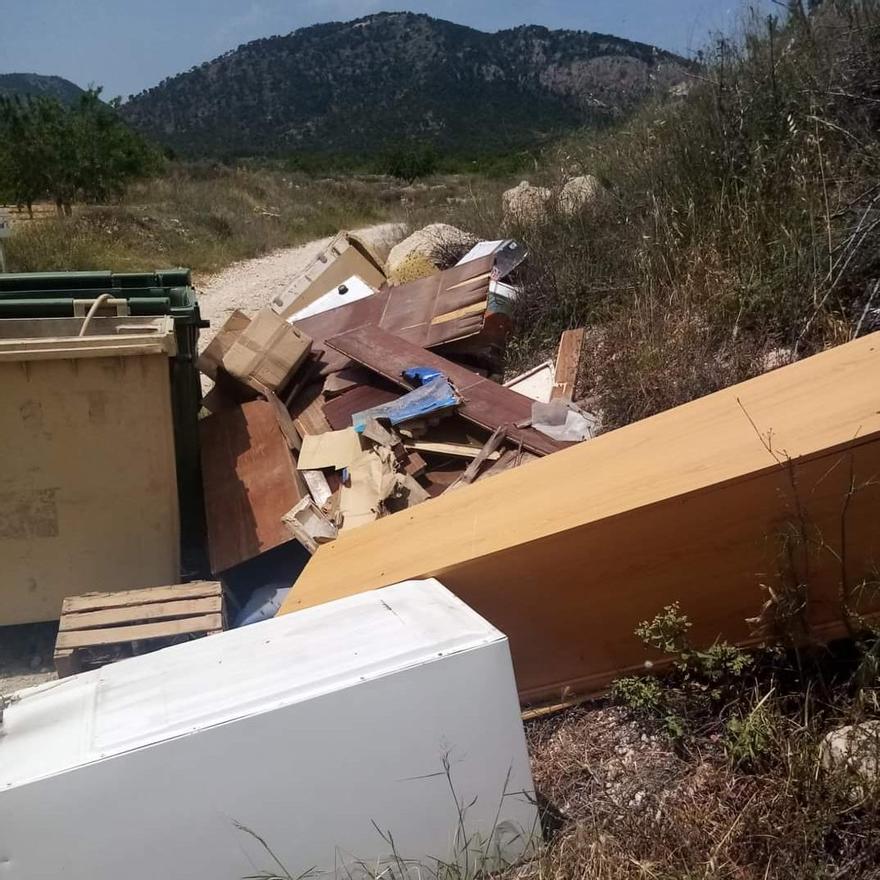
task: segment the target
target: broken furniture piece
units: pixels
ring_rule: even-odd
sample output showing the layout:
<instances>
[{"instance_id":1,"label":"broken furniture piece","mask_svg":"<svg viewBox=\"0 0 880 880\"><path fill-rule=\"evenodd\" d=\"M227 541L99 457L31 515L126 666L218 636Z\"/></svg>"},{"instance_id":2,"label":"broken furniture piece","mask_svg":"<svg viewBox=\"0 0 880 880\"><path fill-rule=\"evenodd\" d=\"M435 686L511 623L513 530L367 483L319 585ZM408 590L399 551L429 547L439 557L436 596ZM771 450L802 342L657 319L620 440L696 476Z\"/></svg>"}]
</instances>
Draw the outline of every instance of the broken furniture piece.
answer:
<instances>
[{"instance_id":1,"label":"broken furniture piece","mask_svg":"<svg viewBox=\"0 0 880 880\"><path fill-rule=\"evenodd\" d=\"M357 877L363 866L390 876L401 862L431 866L436 858L466 874L477 862L490 873L531 854L541 834L507 638L434 580L397 586L169 648L25 691L5 710L0 732L0 836L8 859L3 872L5 880L59 877L59 865L66 880L149 880L187 877L223 880L276 875L281 862L285 876Z\"/></svg>"},{"instance_id":2,"label":"broken furniture piece","mask_svg":"<svg viewBox=\"0 0 880 880\"><path fill-rule=\"evenodd\" d=\"M112 593L93 592L64 599L54 654L54 663L60 678L169 646L181 641L221 632L225 627L224 597L221 584L212 580L185 584L120 591Z\"/></svg>"},{"instance_id":3,"label":"broken furniture piece","mask_svg":"<svg viewBox=\"0 0 880 880\"><path fill-rule=\"evenodd\" d=\"M341 231L327 247L291 283L285 291L274 298L270 306L285 319L311 306L330 291L336 290L354 275L375 290L384 285L386 278L382 261L369 245L355 233Z\"/></svg>"}]
</instances>

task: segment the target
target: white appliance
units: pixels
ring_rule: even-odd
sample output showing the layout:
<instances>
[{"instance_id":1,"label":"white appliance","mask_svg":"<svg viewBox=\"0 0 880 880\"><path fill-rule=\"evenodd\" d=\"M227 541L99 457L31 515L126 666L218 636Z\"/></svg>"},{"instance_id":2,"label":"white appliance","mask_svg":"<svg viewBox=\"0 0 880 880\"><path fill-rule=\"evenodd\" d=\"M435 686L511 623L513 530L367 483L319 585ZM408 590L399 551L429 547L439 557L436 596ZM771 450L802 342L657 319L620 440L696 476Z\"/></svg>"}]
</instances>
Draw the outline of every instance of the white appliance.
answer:
<instances>
[{"instance_id":1,"label":"white appliance","mask_svg":"<svg viewBox=\"0 0 880 880\"><path fill-rule=\"evenodd\" d=\"M6 880L157 880L234 880L263 874L355 877L379 872L388 862L436 866L436 860L462 865L469 872L520 858L540 834L507 639L436 580L395 585L128 660L23 692L6 710L0 729L0 876Z\"/></svg>"}]
</instances>

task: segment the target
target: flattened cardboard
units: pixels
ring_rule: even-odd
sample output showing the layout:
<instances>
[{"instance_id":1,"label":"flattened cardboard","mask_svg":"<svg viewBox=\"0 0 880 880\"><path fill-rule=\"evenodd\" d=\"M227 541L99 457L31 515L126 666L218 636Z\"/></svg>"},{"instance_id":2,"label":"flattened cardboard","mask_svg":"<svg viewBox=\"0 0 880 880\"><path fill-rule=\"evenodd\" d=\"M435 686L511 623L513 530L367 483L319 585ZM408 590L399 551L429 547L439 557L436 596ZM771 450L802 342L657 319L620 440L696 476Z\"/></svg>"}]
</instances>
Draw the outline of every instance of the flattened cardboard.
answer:
<instances>
[{"instance_id":1,"label":"flattened cardboard","mask_svg":"<svg viewBox=\"0 0 880 880\"><path fill-rule=\"evenodd\" d=\"M303 436L302 447L299 455L297 466L299 470L318 470L326 468L342 469L350 466L363 452L359 435L353 428Z\"/></svg>"}]
</instances>

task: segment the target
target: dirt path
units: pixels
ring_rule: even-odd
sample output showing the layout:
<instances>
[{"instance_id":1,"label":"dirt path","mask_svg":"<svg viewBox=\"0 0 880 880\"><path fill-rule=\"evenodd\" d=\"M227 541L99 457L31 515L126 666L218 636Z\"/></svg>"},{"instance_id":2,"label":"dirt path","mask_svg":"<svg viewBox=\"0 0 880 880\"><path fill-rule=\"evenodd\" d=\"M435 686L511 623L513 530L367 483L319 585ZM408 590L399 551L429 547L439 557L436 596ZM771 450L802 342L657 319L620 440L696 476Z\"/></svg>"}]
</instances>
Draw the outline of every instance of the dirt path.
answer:
<instances>
[{"instance_id":1,"label":"dirt path","mask_svg":"<svg viewBox=\"0 0 880 880\"><path fill-rule=\"evenodd\" d=\"M255 312L270 302L274 296L286 289L296 275L304 269L333 240L329 237L312 241L297 247L282 249L261 257L233 264L215 275L198 278L196 283L202 316L211 322L211 327L200 333L200 349L204 348L232 311L238 308L247 313ZM357 230L358 234L381 253L387 252L389 240L392 244L402 237L402 224L386 223Z\"/></svg>"}]
</instances>

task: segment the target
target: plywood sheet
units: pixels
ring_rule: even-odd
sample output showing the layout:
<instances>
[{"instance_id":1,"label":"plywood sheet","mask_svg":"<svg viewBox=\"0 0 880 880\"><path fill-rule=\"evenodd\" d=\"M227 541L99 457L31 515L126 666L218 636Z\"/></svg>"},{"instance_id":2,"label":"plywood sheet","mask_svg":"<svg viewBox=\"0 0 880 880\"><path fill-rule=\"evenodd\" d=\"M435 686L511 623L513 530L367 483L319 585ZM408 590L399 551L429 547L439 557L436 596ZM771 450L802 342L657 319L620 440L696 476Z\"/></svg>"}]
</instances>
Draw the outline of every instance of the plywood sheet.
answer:
<instances>
[{"instance_id":1,"label":"plywood sheet","mask_svg":"<svg viewBox=\"0 0 880 880\"><path fill-rule=\"evenodd\" d=\"M399 398L403 392L391 390L384 387L365 384L354 388L326 402L323 409L325 418L335 431L352 426L352 416L356 413L375 407Z\"/></svg>"},{"instance_id":2,"label":"plywood sheet","mask_svg":"<svg viewBox=\"0 0 880 880\"><path fill-rule=\"evenodd\" d=\"M707 645L719 637L745 643L753 636L745 619L756 615L766 597L759 585L780 583L780 562L775 536L796 517L792 479L811 527L822 533L830 549L813 554L810 576L812 622L823 633L840 632L838 590L841 517L851 478L857 486L874 481L850 499L847 516L847 555L850 577L861 577L880 559L880 534L876 527L880 498L880 334L874 334L478 483L414 509L373 523L322 548L308 565L282 609L284 613L412 577L435 576L510 636L520 693L524 700L551 698L567 688L595 693L625 670L638 670L650 656L632 633L636 624L677 600L694 623L693 638Z\"/></svg>"},{"instance_id":3,"label":"plywood sheet","mask_svg":"<svg viewBox=\"0 0 880 880\"><path fill-rule=\"evenodd\" d=\"M293 460L271 404L262 400L246 403L238 408L211 415L200 422L202 465L208 535L209 556L212 572L219 573L293 538L280 519L306 494L297 477Z\"/></svg>"},{"instance_id":4,"label":"plywood sheet","mask_svg":"<svg viewBox=\"0 0 880 880\"><path fill-rule=\"evenodd\" d=\"M507 438L514 443L522 442L524 447L539 455L553 453L569 445L552 440L532 428L515 428L516 424L531 418L531 400L507 388L377 327L367 326L327 340L327 344L404 388L411 387L403 377L403 371L415 367L430 367L445 373L464 400L457 410L461 418L492 431L504 424L508 426Z\"/></svg>"}]
</instances>

